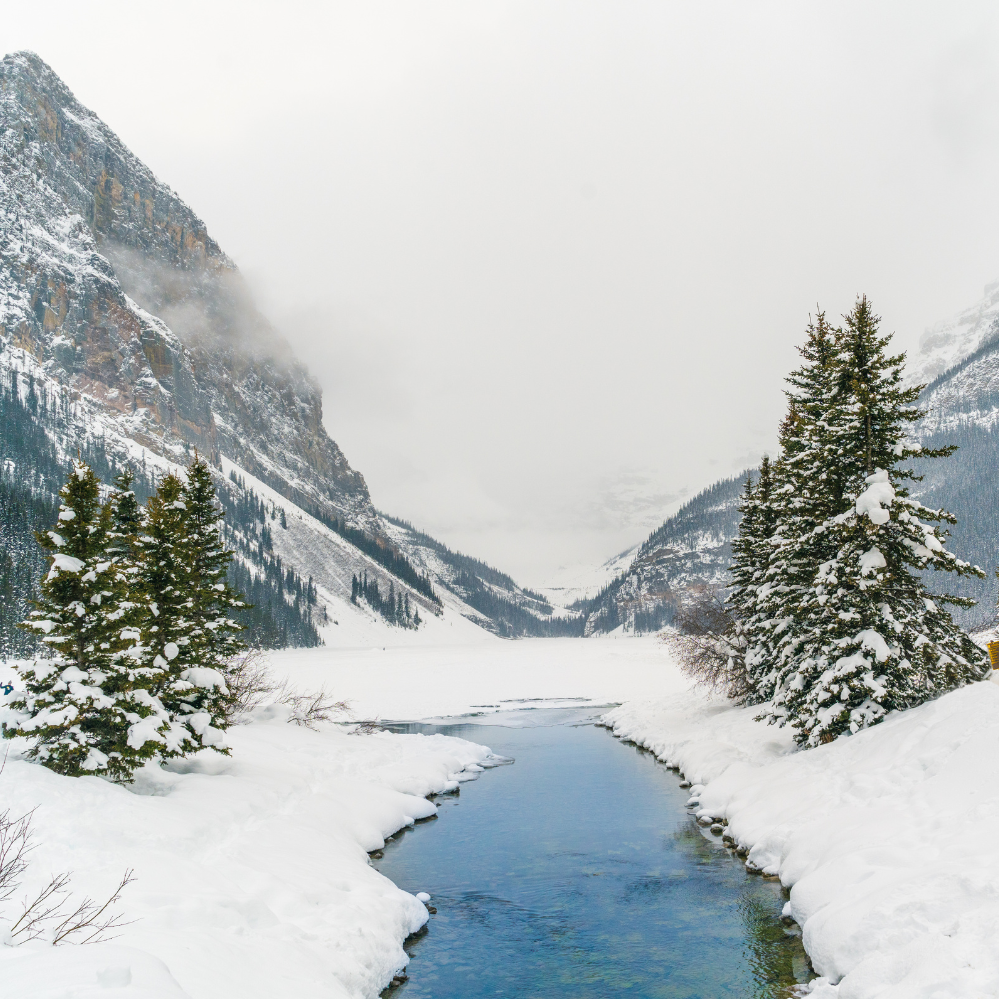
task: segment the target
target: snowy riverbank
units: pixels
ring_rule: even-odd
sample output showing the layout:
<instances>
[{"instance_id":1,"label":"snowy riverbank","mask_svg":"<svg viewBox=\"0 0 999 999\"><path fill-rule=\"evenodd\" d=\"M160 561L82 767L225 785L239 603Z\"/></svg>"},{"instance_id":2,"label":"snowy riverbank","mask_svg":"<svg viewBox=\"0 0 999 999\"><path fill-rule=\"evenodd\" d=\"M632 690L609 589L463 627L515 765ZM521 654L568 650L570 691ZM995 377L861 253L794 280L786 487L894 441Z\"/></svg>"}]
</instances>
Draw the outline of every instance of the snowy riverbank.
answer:
<instances>
[{"instance_id":1,"label":"snowy riverbank","mask_svg":"<svg viewBox=\"0 0 999 999\"><path fill-rule=\"evenodd\" d=\"M693 782L699 813L728 819L728 834L751 849L748 860L791 886L790 913L803 928L804 943L820 978L812 994L817 999L965 999L999 995L999 858L992 837L999 808L999 687L987 681L959 690L858 734L812 750L794 753L788 733L753 721L754 709L736 709L694 691L626 703L604 717L617 735L652 750L663 761L676 766Z\"/></svg>"},{"instance_id":2,"label":"snowy riverbank","mask_svg":"<svg viewBox=\"0 0 999 999\"><path fill-rule=\"evenodd\" d=\"M282 709L266 709L251 724L230 729L231 758L203 752L181 773L145 769L132 788L117 786L97 778L66 778L11 756L0 778L1 806L15 815L34 809L36 848L20 897L55 872L71 870L74 893L107 898L127 867L134 868L136 880L123 894L120 910L132 922L112 944L53 947L40 943L0 948L0 977L4 999L62 999L103 995L108 987L124 999L190 999L375 996L407 959L400 942L427 919L426 907L369 867L367 852L382 847L385 837L437 810L425 796L454 786L455 774L487 757L486 748L442 736L350 735L326 724L319 733L285 723Z\"/></svg>"},{"instance_id":3,"label":"snowy riverbank","mask_svg":"<svg viewBox=\"0 0 999 999\"><path fill-rule=\"evenodd\" d=\"M310 732L264 712L251 724L230 729L231 758L205 751L182 773L146 769L130 789L96 778L68 779L17 758L16 742L0 779L0 809L18 815L33 809L37 851L19 897L57 871L73 871L73 892L106 899L128 867L137 879L124 892L119 911L132 922L114 943L86 947L0 946L3 999L84 999L113 986L121 999L216 999L220 996L372 999L407 960L400 943L427 918L425 907L369 867L367 853L405 825L436 811L426 795L450 787L452 775L483 760L486 748L443 736L349 735L333 724ZM486 636L466 646L390 648L322 648L272 654L271 670L302 690L325 688L352 703L352 718L406 719L534 705L539 698L586 700L600 705L683 686L654 639L501 641ZM0 664L0 680L15 679L11 664Z\"/></svg>"},{"instance_id":4,"label":"snowy riverbank","mask_svg":"<svg viewBox=\"0 0 999 999\"><path fill-rule=\"evenodd\" d=\"M999 858L990 839L999 805L999 686L979 683L822 748L794 753L788 733L753 722L753 713L691 691L660 643L650 639L485 641L469 646L314 650L274 654L273 669L301 689L326 688L352 702L354 718L400 719L494 711L579 698L592 705L626 701L607 716L618 735L646 746L702 784L701 809L729 820L728 832L753 848L749 859L793 884L791 907L817 971L839 985L819 984L816 999L962 999L999 994ZM366 853L408 822L434 812L425 795L445 788L454 773L483 759L488 750L454 738L389 735L352 736L331 725L315 733L265 715L230 731L231 758L204 753L188 773L150 772L131 790L94 778L70 779L13 757L0 777L0 800L16 814L37 807L33 884L53 871L72 870L74 891L105 898L129 866L138 878L124 893L121 910L133 922L113 944L84 948L0 947L4 999L83 999L114 985L122 999L193 999L333 996L372 999L406 959L400 942L426 918L423 906L370 868Z\"/></svg>"}]
</instances>

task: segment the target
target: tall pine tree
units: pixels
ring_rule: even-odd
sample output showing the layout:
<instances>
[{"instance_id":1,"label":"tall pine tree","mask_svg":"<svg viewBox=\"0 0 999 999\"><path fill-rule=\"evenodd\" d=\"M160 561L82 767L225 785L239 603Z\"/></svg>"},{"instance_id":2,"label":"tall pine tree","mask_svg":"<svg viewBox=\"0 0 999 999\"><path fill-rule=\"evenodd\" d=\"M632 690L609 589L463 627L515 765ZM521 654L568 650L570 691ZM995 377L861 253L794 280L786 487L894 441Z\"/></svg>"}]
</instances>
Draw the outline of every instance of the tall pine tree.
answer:
<instances>
[{"instance_id":1,"label":"tall pine tree","mask_svg":"<svg viewBox=\"0 0 999 999\"><path fill-rule=\"evenodd\" d=\"M930 593L921 574L929 568L979 576L982 572L944 549L947 532L936 525L955 522L949 513L927 509L909 495L906 483L916 477L906 465L911 460L946 457L954 448L926 449L908 439L909 428L922 414L915 405L920 388L902 386L904 355L888 355L889 338L878 335L879 320L864 297L846 318L846 329L836 335L835 390L823 405L817 405L809 429L813 459L792 482L792 488L809 489L805 520L785 537L787 559L795 564L794 608L771 719L794 726L799 744L815 745L880 721L890 710L912 706L935 694L985 676L988 664L982 651L955 625L944 605L966 601ZM826 507L827 516L809 531L805 529ZM809 577L804 588L799 585L806 570Z\"/></svg>"},{"instance_id":2,"label":"tall pine tree","mask_svg":"<svg viewBox=\"0 0 999 999\"><path fill-rule=\"evenodd\" d=\"M731 670L746 675L746 683L737 685L747 691L744 703L759 703L763 696L756 678L761 669L763 639L759 601L759 590L764 581L769 558L769 541L773 529L772 502L773 475L769 456L764 455L757 482L753 487L751 476L747 476L740 508L741 516L738 535L732 542L732 586L726 604L734 622L734 634L731 641Z\"/></svg>"},{"instance_id":3,"label":"tall pine tree","mask_svg":"<svg viewBox=\"0 0 999 999\"><path fill-rule=\"evenodd\" d=\"M220 527L224 515L216 500L216 492L208 463L197 454L187 470L187 481L183 493L186 510L186 593L189 603L187 618L191 626L180 659L180 681L192 685L182 697L183 711L209 715L212 730L225 730L230 697L225 682L225 671L229 662L246 648L239 635L243 628L228 614L246 608L242 597L230 588L226 575L232 556L223 544Z\"/></svg>"},{"instance_id":4,"label":"tall pine tree","mask_svg":"<svg viewBox=\"0 0 999 999\"><path fill-rule=\"evenodd\" d=\"M831 556L829 539L820 526L840 506L843 488L840 454L837 450L836 434L830 431L835 418L839 371L839 331L830 327L821 309L807 328L805 345L798 349L804 363L787 377L788 412L780 428L781 454L774 467L770 499L766 509L763 580L757 590L755 641L749 655L751 674L760 702L770 701L793 665L804 632L814 567Z\"/></svg>"},{"instance_id":5,"label":"tall pine tree","mask_svg":"<svg viewBox=\"0 0 999 999\"><path fill-rule=\"evenodd\" d=\"M222 515L215 503L215 492L208 465L197 455L189 468L187 484L172 474L164 478L148 504L142 537L141 581L148 604L146 655L152 666L162 671L162 679L156 690L171 723L164 756L185 755L208 745L225 754L224 732L230 695L223 672L226 661L244 647L237 637L241 627L227 617L225 610L244 606L225 581L230 555L224 548L218 528Z\"/></svg>"}]
</instances>

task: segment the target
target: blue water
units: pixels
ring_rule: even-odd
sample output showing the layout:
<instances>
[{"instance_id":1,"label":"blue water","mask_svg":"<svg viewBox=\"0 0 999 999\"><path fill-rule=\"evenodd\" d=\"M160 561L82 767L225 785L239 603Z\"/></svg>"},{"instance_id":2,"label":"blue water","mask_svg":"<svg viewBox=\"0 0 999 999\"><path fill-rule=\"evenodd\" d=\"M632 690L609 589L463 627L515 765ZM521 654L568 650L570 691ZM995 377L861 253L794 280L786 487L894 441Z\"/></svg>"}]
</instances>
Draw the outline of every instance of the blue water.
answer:
<instances>
[{"instance_id":1,"label":"blue water","mask_svg":"<svg viewBox=\"0 0 999 999\"><path fill-rule=\"evenodd\" d=\"M407 943L409 980L385 994L402 999L478 999L484 997L603 999L616 996L668 999L714 999L718 997L782 997L810 976L799 938L779 920L786 896L778 882L748 874L740 861L713 836L703 833L684 806L689 794L678 786L680 778L646 753L615 739L607 730L584 722L585 711L511 713L505 726L464 721L457 724L391 726L397 732L441 732L484 744L515 763L486 771L477 781L462 784L459 796L438 798L439 816L389 841L376 867L405 890L430 892L435 909L425 934Z\"/></svg>"}]
</instances>

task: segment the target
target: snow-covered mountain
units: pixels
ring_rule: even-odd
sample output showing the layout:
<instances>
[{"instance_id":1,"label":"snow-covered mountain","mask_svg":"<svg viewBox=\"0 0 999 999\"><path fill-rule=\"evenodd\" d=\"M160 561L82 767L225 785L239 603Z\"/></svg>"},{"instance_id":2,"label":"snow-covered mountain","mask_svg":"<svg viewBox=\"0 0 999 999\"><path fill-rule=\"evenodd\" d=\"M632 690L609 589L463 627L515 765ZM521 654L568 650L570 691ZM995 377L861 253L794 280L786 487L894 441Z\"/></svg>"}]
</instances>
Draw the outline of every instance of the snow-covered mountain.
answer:
<instances>
[{"instance_id":1,"label":"snow-covered mountain","mask_svg":"<svg viewBox=\"0 0 999 999\"><path fill-rule=\"evenodd\" d=\"M917 435L928 445L958 444L960 449L947 461L927 461L923 480L912 489L926 505L948 509L958 517L950 547L964 558L986 569L987 579L946 579L948 591L978 600L978 607L954 612L967 625L983 624L994 616L998 587L994 572L999 564L999 347L999 280L986 286L982 299L950 320L928 328L907 363L907 383L926 385L920 401L927 414L916 428ZM744 475L711 485L672 516L641 545L631 565L595 597L575 604L587 616L586 635L620 628L641 632L670 621L677 598L684 588L701 583L725 583L731 543L738 526L738 503Z\"/></svg>"},{"instance_id":2,"label":"snow-covered mountain","mask_svg":"<svg viewBox=\"0 0 999 999\"><path fill-rule=\"evenodd\" d=\"M0 473L10 498L4 515L14 523L19 489L50 496L57 485L53 468L78 450L108 476L128 462L140 473L140 491L171 467L183 466L196 448L215 466L244 575L271 604L275 642L287 633L283 610L305 593L298 615L333 641L383 641L395 631L369 601L350 602L353 576L377 583L383 600L391 593L419 609L428 630L462 631L465 623L504 635L549 633L552 607L485 564L450 553L433 539L390 522L375 509L362 474L353 469L323 425L321 390L266 318L255 307L239 272L194 212L147 168L95 114L80 104L55 73L32 53L15 53L0 60L0 378L7 414L0 444ZM31 539L26 520L20 533Z\"/></svg>"},{"instance_id":3,"label":"snow-covered mountain","mask_svg":"<svg viewBox=\"0 0 999 999\"><path fill-rule=\"evenodd\" d=\"M907 365L907 376L910 384L929 384L979 349L983 344L999 335L999 280L985 286L982 299L953 318L928 327L920 338L918 350L910 353Z\"/></svg>"},{"instance_id":4,"label":"snow-covered mountain","mask_svg":"<svg viewBox=\"0 0 999 999\"><path fill-rule=\"evenodd\" d=\"M553 604L566 608L584 601L590 600L629 568L638 553L640 545L636 544L598 566L579 564L561 566L538 591Z\"/></svg>"},{"instance_id":5,"label":"snow-covered mountain","mask_svg":"<svg viewBox=\"0 0 999 999\"><path fill-rule=\"evenodd\" d=\"M679 594L692 585L725 582L731 553L730 543L736 532L739 518L738 502L744 476L719 481L695 496L670 517L641 544L629 566L594 596L569 605L586 616L584 634L590 635L619 629L640 633L654 630L671 621Z\"/></svg>"}]
</instances>

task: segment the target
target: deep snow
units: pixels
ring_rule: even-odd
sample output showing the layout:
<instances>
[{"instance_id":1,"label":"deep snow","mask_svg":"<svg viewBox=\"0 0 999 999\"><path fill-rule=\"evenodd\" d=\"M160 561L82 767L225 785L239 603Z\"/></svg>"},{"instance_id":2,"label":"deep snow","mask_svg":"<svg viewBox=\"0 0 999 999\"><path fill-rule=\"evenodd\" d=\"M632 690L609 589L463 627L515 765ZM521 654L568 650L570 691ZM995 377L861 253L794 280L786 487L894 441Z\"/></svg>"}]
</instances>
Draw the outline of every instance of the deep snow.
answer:
<instances>
[{"instance_id":1,"label":"deep snow","mask_svg":"<svg viewBox=\"0 0 999 999\"><path fill-rule=\"evenodd\" d=\"M136 882L125 890L120 909L133 922L113 944L76 947L37 944L0 948L0 993L6 999L64 999L104 994L152 999L239 997L375 997L407 960L400 943L427 919L426 907L369 867L367 852L382 847L385 837L437 810L425 795L455 787L458 772L484 761L488 749L444 736L350 735L329 725L318 733L287 723L285 708L261 710L251 724L230 729L231 759L207 751L172 772L147 768L130 789L95 778L69 779L11 756L0 778L3 806L16 815L33 809L37 848L22 895L54 871L72 870L74 891L106 898L128 866L135 869Z\"/></svg>"}]
</instances>

